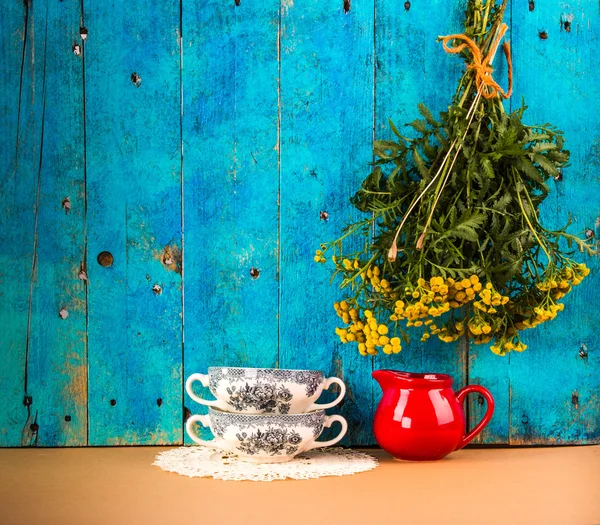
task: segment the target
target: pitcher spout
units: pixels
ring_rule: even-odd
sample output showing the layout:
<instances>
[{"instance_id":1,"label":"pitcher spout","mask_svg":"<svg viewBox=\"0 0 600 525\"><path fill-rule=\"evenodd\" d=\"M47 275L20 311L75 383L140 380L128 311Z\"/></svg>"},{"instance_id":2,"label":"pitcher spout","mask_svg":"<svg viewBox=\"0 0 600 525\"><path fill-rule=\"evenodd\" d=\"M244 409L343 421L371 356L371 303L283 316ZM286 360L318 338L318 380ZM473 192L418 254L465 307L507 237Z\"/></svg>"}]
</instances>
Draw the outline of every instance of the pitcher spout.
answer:
<instances>
[{"instance_id":1,"label":"pitcher spout","mask_svg":"<svg viewBox=\"0 0 600 525\"><path fill-rule=\"evenodd\" d=\"M398 372L393 370L385 369L377 370L372 372L372 376L379 384L383 391L394 386L398 384Z\"/></svg>"}]
</instances>

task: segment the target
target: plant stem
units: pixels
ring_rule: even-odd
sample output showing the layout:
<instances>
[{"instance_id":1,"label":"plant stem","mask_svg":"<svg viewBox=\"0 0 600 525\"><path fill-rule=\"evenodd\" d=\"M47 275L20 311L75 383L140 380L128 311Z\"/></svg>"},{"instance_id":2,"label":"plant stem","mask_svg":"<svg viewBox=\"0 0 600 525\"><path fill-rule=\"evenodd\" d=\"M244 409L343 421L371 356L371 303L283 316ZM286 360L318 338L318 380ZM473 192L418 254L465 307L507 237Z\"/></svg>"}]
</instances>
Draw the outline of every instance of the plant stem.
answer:
<instances>
[{"instance_id":1,"label":"plant stem","mask_svg":"<svg viewBox=\"0 0 600 525\"><path fill-rule=\"evenodd\" d=\"M513 169L513 179L519 204L524 218L529 226L530 230L535 237L538 243L548 258L549 264L553 263L552 262L552 258L541 239L538 235L535 229L529 219L528 215L525 210L523 204L520 194L520 187L516 177Z\"/></svg>"}]
</instances>

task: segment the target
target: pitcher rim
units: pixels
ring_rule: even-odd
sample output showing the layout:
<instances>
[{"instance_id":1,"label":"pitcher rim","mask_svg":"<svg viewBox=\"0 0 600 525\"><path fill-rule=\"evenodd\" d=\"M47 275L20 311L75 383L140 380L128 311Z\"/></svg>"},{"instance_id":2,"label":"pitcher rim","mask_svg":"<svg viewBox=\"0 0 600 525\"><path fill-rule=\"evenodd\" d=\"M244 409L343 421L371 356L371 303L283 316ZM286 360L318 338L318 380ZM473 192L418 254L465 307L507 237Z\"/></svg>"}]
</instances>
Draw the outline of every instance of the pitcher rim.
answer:
<instances>
[{"instance_id":1,"label":"pitcher rim","mask_svg":"<svg viewBox=\"0 0 600 525\"><path fill-rule=\"evenodd\" d=\"M389 372L399 379L415 385L430 386L451 386L453 382L453 377L447 374L428 372L421 373L400 371L391 369L381 369L373 372L374 375L377 372Z\"/></svg>"}]
</instances>

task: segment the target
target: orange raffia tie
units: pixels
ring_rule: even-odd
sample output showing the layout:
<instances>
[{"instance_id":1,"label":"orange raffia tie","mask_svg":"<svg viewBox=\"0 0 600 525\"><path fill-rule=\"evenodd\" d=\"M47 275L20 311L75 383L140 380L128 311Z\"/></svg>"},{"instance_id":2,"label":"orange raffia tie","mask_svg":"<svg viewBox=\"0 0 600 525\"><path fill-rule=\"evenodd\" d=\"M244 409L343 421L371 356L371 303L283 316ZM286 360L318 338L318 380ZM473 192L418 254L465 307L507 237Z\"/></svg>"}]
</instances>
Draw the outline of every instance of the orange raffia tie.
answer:
<instances>
[{"instance_id":1,"label":"orange raffia tie","mask_svg":"<svg viewBox=\"0 0 600 525\"><path fill-rule=\"evenodd\" d=\"M487 56L484 58L480 49L475 42L464 34L456 34L440 37L445 51L452 54L457 54L468 48L472 57L472 61L467 67L476 71L476 84L477 90L484 98L489 99L493 98L499 94L504 98L508 100L512 93L513 78L511 53L509 41L501 45L507 59L508 71L508 90L504 91L496 81L492 77L493 70L491 63L499 45L500 41L508 29L507 25L503 23L499 27L495 38L491 45ZM447 44L452 40L464 42L461 44L450 46Z\"/></svg>"}]
</instances>

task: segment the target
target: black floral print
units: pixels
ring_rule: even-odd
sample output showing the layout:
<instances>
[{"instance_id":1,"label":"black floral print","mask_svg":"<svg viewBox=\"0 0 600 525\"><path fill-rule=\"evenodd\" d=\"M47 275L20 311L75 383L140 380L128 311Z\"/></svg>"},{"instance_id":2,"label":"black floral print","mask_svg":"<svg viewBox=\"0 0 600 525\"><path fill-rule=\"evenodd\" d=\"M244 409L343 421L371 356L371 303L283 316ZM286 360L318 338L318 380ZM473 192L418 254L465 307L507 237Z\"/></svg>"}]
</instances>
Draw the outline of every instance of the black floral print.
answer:
<instances>
[{"instance_id":1,"label":"black floral print","mask_svg":"<svg viewBox=\"0 0 600 525\"><path fill-rule=\"evenodd\" d=\"M246 383L243 387L232 386L226 389L229 396L229 402L236 411L243 411L251 408L266 413L273 413L277 411L285 414L289 412L290 406L289 402L292 398L292 394L285 386L266 383L258 383L252 386Z\"/></svg>"},{"instance_id":2,"label":"black floral print","mask_svg":"<svg viewBox=\"0 0 600 525\"><path fill-rule=\"evenodd\" d=\"M323 380L323 376L305 372L297 372L296 377L296 382L300 384L306 384L306 393L308 397L312 397L317 391Z\"/></svg>"},{"instance_id":3,"label":"black floral print","mask_svg":"<svg viewBox=\"0 0 600 525\"><path fill-rule=\"evenodd\" d=\"M218 437L223 437L228 428L234 427L242 431L260 430L264 431L265 428L273 427L273 416L269 415L262 416L258 415L251 415L222 412L209 408L209 412L213 431ZM278 415L276 419L278 428L287 430L291 433L298 428L305 428L310 430L315 438L319 436L323 429L323 423L325 415L324 410L319 410L311 413Z\"/></svg>"},{"instance_id":4,"label":"black floral print","mask_svg":"<svg viewBox=\"0 0 600 525\"><path fill-rule=\"evenodd\" d=\"M259 369L228 367L209 367L209 388L214 395L217 390L219 382L224 379L230 382L247 382L248 379L258 380L263 383L273 384L287 382L305 385L306 392L307 396L312 397L317 393L324 380L322 372L318 371L302 370L268 369ZM288 392L289 398L287 401L291 401L292 395Z\"/></svg>"},{"instance_id":5,"label":"black floral print","mask_svg":"<svg viewBox=\"0 0 600 525\"><path fill-rule=\"evenodd\" d=\"M245 431L236 435L240 442L237 448L249 455L253 455L262 452L272 456L279 455L291 455L297 452L302 441L300 434L292 430L277 428L268 428L263 431L259 430L249 435Z\"/></svg>"}]
</instances>

